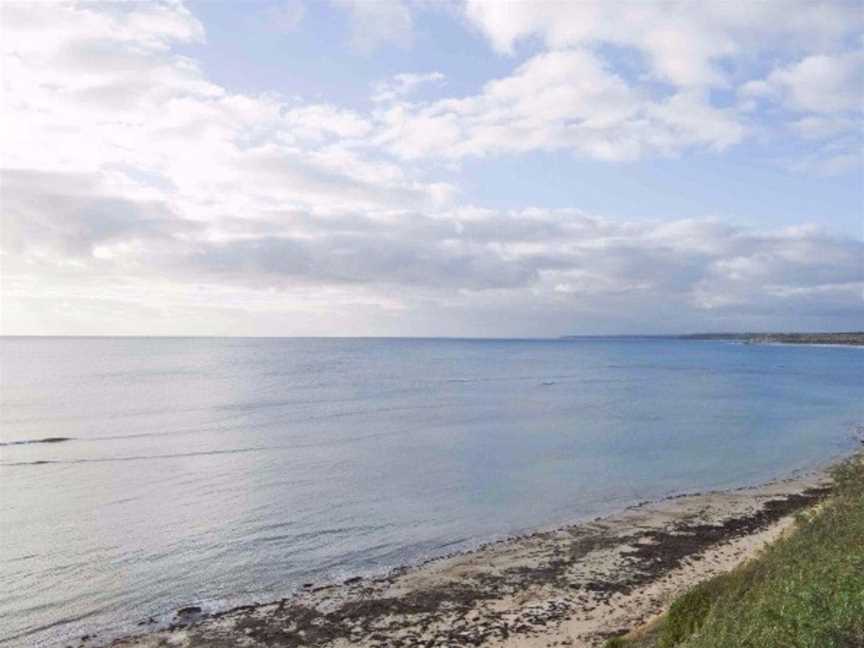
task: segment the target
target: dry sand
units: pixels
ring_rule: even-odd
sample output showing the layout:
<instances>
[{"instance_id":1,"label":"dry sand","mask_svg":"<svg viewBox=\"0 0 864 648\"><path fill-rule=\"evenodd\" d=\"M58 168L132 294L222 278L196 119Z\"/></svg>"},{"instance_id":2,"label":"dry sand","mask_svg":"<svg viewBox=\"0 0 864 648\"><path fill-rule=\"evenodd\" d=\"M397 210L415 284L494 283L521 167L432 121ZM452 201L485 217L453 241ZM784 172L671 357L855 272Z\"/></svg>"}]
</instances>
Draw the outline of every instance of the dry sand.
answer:
<instances>
[{"instance_id":1,"label":"dry sand","mask_svg":"<svg viewBox=\"0 0 864 648\"><path fill-rule=\"evenodd\" d=\"M308 589L296 597L266 604L238 608L206 617L193 610L180 613L171 628L145 630L141 635L112 642L113 648L282 647L442 647L446 646L547 647L551 646L600 647L607 637L619 635L652 619L679 593L706 577L728 570L752 556L792 525L796 511L813 505L830 491L830 481L822 473L752 488L684 496L630 508L620 514L551 531L539 532L397 571L387 577L373 580L352 579L341 585ZM98 637L81 643L98 645Z\"/></svg>"}]
</instances>

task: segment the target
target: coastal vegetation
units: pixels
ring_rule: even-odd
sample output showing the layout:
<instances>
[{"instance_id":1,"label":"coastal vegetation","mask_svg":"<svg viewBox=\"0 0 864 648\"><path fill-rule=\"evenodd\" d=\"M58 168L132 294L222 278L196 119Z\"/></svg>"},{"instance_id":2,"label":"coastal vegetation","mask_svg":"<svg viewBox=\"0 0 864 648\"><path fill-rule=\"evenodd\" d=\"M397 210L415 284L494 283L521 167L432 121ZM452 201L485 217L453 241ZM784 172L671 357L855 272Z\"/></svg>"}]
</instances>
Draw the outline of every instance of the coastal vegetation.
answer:
<instances>
[{"instance_id":1,"label":"coastal vegetation","mask_svg":"<svg viewBox=\"0 0 864 648\"><path fill-rule=\"evenodd\" d=\"M832 496L816 508L797 516L795 530L767 547L761 555L732 571L700 583L675 600L664 617L647 629L609 640L606 648L835 648L864 648L864 462L858 457L842 464L832 471L835 484Z\"/></svg>"}]
</instances>

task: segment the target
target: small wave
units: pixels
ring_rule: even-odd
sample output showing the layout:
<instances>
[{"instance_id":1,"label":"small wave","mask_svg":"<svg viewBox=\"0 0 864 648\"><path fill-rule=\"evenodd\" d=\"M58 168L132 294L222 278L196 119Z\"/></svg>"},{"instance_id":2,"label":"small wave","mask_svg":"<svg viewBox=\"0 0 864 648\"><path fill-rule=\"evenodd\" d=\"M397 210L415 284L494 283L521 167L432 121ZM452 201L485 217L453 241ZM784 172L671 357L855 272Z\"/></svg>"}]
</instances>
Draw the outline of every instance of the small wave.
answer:
<instances>
[{"instance_id":1,"label":"small wave","mask_svg":"<svg viewBox=\"0 0 864 648\"><path fill-rule=\"evenodd\" d=\"M20 462L4 462L0 463L0 466L6 466L10 467L15 466L31 466L49 464L57 463L61 463L61 462L46 460L36 460L38 461Z\"/></svg>"},{"instance_id":2,"label":"small wave","mask_svg":"<svg viewBox=\"0 0 864 648\"><path fill-rule=\"evenodd\" d=\"M45 438L14 441L6 442L0 442L0 447L19 445L41 444L52 443L57 443L69 441L74 439L68 437L47 437Z\"/></svg>"},{"instance_id":3,"label":"small wave","mask_svg":"<svg viewBox=\"0 0 864 648\"><path fill-rule=\"evenodd\" d=\"M83 458L60 460L43 460L19 462L0 462L0 467L25 466L52 464L77 464L156 460L232 454L291 449L295 446L262 446L256 447L213 450L150 455L121 456L113 457Z\"/></svg>"}]
</instances>

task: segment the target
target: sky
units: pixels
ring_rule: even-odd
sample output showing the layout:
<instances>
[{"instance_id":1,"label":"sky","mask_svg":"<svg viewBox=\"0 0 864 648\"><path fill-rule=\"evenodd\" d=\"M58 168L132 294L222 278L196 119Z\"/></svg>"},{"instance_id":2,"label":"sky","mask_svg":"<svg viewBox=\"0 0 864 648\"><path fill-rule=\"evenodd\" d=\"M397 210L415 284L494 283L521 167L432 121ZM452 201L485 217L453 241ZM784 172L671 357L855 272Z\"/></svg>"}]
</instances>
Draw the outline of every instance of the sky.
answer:
<instances>
[{"instance_id":1,"label":"sky","mask_svg":"<svg viewBox=\"0 0 864 648\"><path fill-rule=\"evenodd\" d=\"M864 10L858 2L728 1L512 2L477 0L294 0L190 2L3 2L0 6L2 93L0 101L0 333L47 335L449 336L508 337L713 331L860 330L864 327Z\"/></svg>"}]
</instances>

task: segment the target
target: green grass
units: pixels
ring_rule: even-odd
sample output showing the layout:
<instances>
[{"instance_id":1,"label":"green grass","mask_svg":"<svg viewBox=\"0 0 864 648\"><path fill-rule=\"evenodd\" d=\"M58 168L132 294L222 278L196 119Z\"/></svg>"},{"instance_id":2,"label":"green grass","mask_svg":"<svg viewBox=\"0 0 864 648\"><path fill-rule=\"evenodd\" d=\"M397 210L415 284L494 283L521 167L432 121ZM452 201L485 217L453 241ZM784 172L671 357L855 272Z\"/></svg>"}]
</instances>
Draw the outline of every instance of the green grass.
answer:
<instances>
[{"instance_id":1,"label":"green grass","mask_svg":"<svg viewBox=\"0 0 864 648\"><path fill-rule=\"evenodd\" d=\"M864 648L864 463L858 459L848 461L834 470L836 489L831 498L815 513L798 515L798 526L793 533L769 546L758 558L731 572L700 583L675 601L657 628L648 637L635 641L618 640L613 648Z\"/></svg>"}]
</instances>

